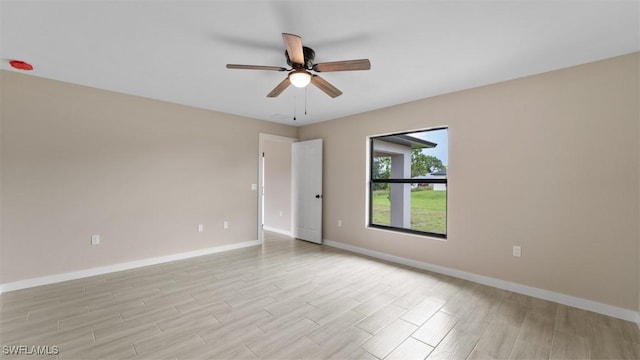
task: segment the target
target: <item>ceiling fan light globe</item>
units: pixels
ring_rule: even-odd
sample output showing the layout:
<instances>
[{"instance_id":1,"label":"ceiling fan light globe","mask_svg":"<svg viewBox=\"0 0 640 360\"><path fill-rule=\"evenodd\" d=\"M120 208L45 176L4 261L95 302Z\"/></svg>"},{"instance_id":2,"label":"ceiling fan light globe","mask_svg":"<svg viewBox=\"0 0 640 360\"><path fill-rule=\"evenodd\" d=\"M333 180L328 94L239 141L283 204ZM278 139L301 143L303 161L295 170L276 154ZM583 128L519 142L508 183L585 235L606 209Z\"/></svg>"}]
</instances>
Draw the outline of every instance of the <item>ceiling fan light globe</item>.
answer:
<instances>
[{"instance_id":1,"label":"ceiling fan light globe","mask_svg":"<svg viewBox=\"0 0 640 360\"><path fill-rule=\"evenodd\" d=\"M311 81L311 74L310 74L306 71L302 70L300 71L296 70L296 71L291 72L288 77L292 85L299 88L303 88L307 86Z\"/></svg>"}]
</instances>

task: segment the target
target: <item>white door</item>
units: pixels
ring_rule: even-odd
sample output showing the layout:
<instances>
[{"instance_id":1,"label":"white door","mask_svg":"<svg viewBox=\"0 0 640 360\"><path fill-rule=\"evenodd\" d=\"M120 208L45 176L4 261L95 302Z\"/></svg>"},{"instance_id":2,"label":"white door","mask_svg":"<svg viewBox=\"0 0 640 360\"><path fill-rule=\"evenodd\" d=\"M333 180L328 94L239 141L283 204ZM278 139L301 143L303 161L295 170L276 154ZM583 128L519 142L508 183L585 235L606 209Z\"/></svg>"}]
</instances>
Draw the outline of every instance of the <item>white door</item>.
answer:
<instances>
[{"instance_id":1,"label":"white door","mask_svg":"<svg viewBox=\"0 0 640 360\"><path fill-rule=\"evenodd\" d=\"M322 240L322 184L323 142L321 139L292 143L292 185L293 189L292 193L293 227L293 236L296 238L320 244Z\"/></svg>"}]
</instances>

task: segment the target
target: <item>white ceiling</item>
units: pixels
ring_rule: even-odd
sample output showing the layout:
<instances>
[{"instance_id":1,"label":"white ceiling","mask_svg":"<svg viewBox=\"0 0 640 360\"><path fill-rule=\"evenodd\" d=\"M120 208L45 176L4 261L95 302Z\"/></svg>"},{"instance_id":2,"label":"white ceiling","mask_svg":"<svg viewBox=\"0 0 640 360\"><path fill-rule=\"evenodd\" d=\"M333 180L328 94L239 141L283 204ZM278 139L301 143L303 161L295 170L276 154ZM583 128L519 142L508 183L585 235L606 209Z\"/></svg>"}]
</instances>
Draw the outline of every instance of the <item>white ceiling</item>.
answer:
<instances>
[{"instance_id":1,"label":"white ceiling","mask_svg":"<svg viewBox=\"0 0 640 360\"><path fill-rule=\"evenodd\" d=\"M0 53L3 69L10 69L8 59L20 59L35 65L32 75L292 125L305 125L419 99L634 52L640 49L640 10L638 1L332 1L186 1L153 1L1 1ZM304 115L305 90L290 87L277 98L266 98L266 94L285 77L286 73L225 69L225 63L286 66L281 32L300 34L304 44L316 50L316 62L369 58L372 64L371 71L323 73L324 78L343 91L343 96L333 99L311 86L307 89L307 115ZM293 121L294 101L298 120Z\"/></svg>"}]
</instances>

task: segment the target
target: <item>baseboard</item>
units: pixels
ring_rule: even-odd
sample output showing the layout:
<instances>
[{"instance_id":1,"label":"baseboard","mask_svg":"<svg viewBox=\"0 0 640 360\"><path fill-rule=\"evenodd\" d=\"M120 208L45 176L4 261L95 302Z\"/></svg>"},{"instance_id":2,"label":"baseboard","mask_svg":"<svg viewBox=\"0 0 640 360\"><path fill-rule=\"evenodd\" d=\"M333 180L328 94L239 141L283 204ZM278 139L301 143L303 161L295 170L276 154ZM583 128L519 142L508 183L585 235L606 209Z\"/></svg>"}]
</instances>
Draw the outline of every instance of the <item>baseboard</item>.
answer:
<instances>
[{"instance_id":1,"label":"baseboard","mask_svg":"<svg viewBox=\"0 0 640 360\"><path fill-rule=\"evenodd\" d=\"M375 251L325 239L323 242L325 245L360 254L396 263L459 278L505 290L530 296L590 311L625 320L634 322L640 325L640 312L614 306L547 290L537 288L476 274L419 261Z\"/></svg>"},{"instance_id":2,"label":"baseboard","mask_svg":"<svg viewBox=\"0 0 640 360\"><path fill-rule=\"evenodd\" d=\"M289 231L264 225L263 226L263 230L266 231L272 232L290 237L292 237L292 235L291 231Z\"/></svg>"},{"instance_id":3,"label":"baseboard","mask_svg":"<svg viewBox=\"0 0 640 360\"><path fill-rule=\"evenodd\" d=\"M259 245L262 244L257 240L238 243L230 244L164 256L145 259L129 262L100 267L65 273L23 280L0 284L0 293L28 288L72 280L110 273L164 263L227 251Z\"/></svg>"}]
</instances>

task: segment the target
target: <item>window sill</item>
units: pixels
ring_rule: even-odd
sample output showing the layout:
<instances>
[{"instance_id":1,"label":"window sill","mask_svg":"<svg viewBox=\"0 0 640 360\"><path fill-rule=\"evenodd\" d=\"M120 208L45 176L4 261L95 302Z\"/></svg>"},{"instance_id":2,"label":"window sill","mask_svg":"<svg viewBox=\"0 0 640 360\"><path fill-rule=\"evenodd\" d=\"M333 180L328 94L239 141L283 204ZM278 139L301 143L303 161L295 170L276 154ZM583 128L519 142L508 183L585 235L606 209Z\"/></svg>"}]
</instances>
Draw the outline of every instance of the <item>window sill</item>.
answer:
<instances>
[{"instance_id":1,"label":"window sill","mask_svg":"<svg viewBox=\"0 0 640 360\"><path fill-rule=\"evenodd\" d=\"M406 230L378 225L372 225L370 224L365 226L368 229L401 235L406 235L419 238L447 242L447 235L440 235L428 233L424 233L410 230Z\"/></svg>"}]
</instances>

